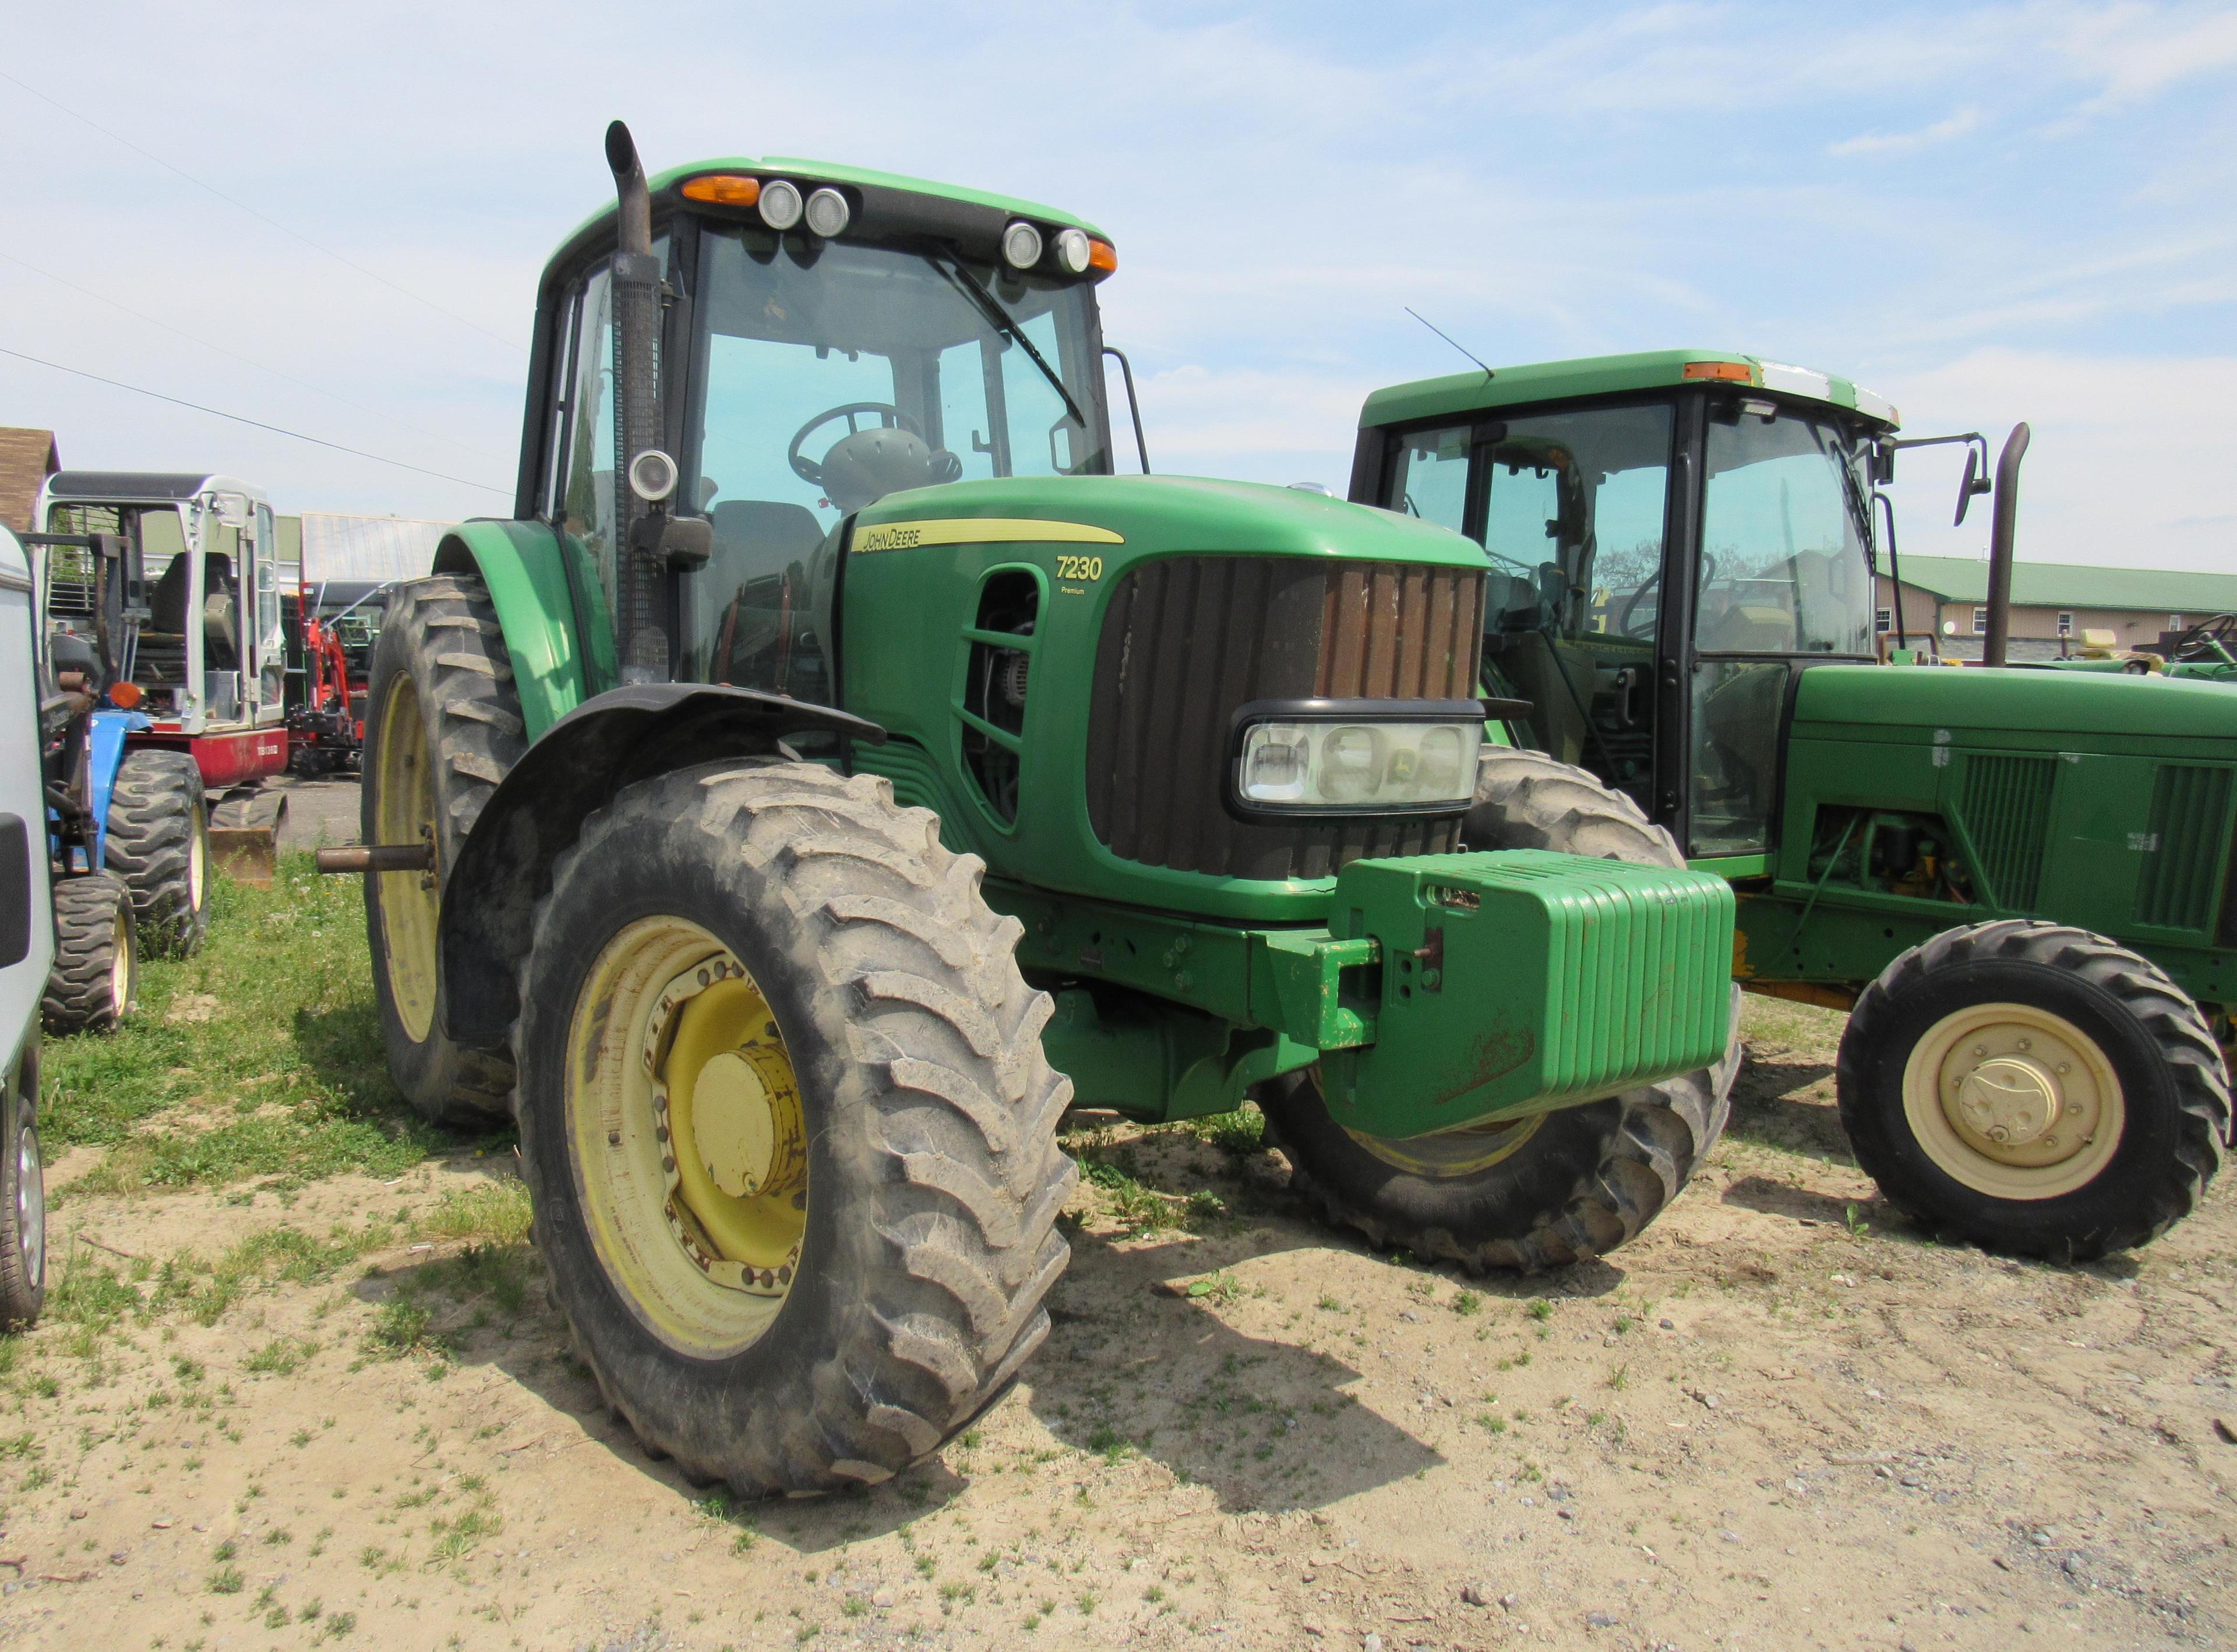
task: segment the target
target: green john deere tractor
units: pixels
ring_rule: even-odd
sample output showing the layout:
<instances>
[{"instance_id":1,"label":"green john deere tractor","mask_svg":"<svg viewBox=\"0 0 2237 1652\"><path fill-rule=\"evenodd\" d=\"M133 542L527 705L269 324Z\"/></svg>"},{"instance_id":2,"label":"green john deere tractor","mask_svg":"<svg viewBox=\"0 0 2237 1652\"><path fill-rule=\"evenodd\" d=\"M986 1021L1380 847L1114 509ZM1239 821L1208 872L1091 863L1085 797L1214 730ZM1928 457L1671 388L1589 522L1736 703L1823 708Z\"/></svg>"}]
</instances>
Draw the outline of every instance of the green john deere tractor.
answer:
<instances>
[{"instance_id":1,"label":"green john deere tractor","mask_svg":"<svg viewBox=\"0 0 2237 1652\"><path fill-rule=\"evenodd\" d=\"M389 604L370 685L362 849L327 852L327 869L364 871L380 1016L399 1085L432 1117L515 1116L538 1245L586 1364L646 1443L748 1493L876 1482L931 1450L999 1392L1047 1331L1042 1298L1067 1259L1054 1219L1075 1178L1055 1131L1074 1104L1163 1120L1262 1102L1303 1174L1342 1217L1382 1239L1477 1265L1552 1265L1621 1244L1668 1201L1719 1127L1731 1061L1730 887L1682 866L1456 849L1477 766L1483 558L1448 531L1283 489L1113 473L1096 292L1117 254L1092 225L1031 203L810 161L723 160L646 177L618 123L606 142L619 201L567 239L540 290L515 519L464 524Z\"/></svg>"},{"instance_id":2,"label":"green john deere tractor","mask_svg":"<svg viewBox=\"0 0 2237 1652\"><path fill-rule=\"evenodd\" d=\"M1462 834L1475 849L1650 836L1732 882L1739 897L1734 975L1754 991L1852 1010L1838 1063L1840 1109L1860 1163L1899 1206L1989 1246L2082 1258L2147 1241L2194 1207L2229 1141L2228 1008L2237 998L2237 697L2207 683L2015 669L1934 670L1876 664L1876 545L1895 551L1887 495L1897 448L1949 439L1976 444L1963 493L1988 491L1979 438L1903 439L1894 407L1848 381L1739 354L1672 350L1473 372L1376 391L1363 411L1350 497L1461 531L1488 552L1484 683L1529 705L1485 756L1483 797ZM2002 666L2023 425L1998 461L1988 658Z\"/></svg>"}]
</instances>

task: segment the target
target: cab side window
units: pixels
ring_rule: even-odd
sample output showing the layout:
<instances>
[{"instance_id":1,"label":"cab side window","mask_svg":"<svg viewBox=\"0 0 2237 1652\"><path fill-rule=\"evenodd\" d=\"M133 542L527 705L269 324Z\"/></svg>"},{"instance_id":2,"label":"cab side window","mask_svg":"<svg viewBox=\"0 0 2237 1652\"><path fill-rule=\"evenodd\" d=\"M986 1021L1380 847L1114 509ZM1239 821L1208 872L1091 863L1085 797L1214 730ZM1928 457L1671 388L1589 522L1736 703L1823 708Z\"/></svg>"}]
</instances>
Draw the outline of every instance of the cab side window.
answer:
<instances>
[{"instance_id":1,"label":"cab side window","mask_svg":"<svg viewBox=\"0 0 2237 1652\"><path fill-rule=\"evenodd\" d=\"M1467 501L1472 426L1462 425L1406 433L1396 440L1389 465L1387 499L1389 508L1462 532Z\"/></svg>"}]
</instances>

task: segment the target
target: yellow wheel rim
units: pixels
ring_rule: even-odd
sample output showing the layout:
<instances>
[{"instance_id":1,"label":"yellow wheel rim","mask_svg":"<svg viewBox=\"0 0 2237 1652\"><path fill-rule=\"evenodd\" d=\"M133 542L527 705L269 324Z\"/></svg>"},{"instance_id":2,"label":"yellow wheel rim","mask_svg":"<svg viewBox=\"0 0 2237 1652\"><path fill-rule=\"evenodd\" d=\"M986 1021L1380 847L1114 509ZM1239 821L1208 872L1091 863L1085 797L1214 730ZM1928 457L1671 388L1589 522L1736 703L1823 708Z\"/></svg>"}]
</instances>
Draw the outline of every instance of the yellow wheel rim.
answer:
<instances>
[{"instance_id":1,"label":"yellow wheel rim","mask_svg":"<svg viewBox=\"0 0 2237 1652\"><path fill-rule=\"evenodd\" d=\"M1402 1140L1375 1137L1347 1127L1346 1133L1375 1158L1402 1171L1431 1179L1452 1179L1474 1174L1498 1164L1514 1154L1534 1136L1547 1115L1540 1113L1521 1120L1495 1122Z\"/></svg>"},{"instance_id":2,"label":"yellow wheel rim","mask_svg":"<svg viewBox=\"0 0 2237 1652\"><path fill-rule=\"evenodd\" d=\"M198 803L194 807L188 857L188 879L190 913L199 914L202 910L205 900L208 842L208 820L204 805Z\"/></svg>"},{"instance_id":3,"label":"yellow wheel rim","mask_svg":"<svg viewBox=\"0 0 2237 1652\"><path fill-rule=\"evenodd\" d=\"M403 1028L414 1043L426 1042L432 1029L437 988L437 943L440 876L439 870L376 873L384 959L390 997ZM378 733L375 786L377 842L383 844L438 843L433 771L416 687L411 677L399 676L390 687Z\"/></svg>"},{"instance_id":4,"label":"yellow wheel rim","mask_svg":"<svg viewBox=\"0 0 2237 1652\"><path fill-rule=\"evenodd\" d=\"M668 1345L695 1358L725 1358L753 1344L775 1317L798 1274L808 1206L808 1132L793 1063L764 995L741 961L703 928L684 918L640 919L613 936L594 961L571 1016L566 1069L566 1123L586 1220L603 1265L641 1319Z\"/></svg>"},{"instance_id":5,"label":"yellow wheel rim","mask_svg":"<svg viewBox=\"0 0 2237 1652\"><path fill-rule=\"evenodd\" d=\"M2125 1096L2109 1060L2093 1038L2058 1014L2028 1005L1997 1001L1970 1007L1940 1020L1910 1052L1903 1077L1903 1100L1909 1128L1936 1166L1970 1189L2001 1199L2038 1200L2059 1197L2086 1186L2102 1173L2118 1150L2125 1126Z\"/></svg>"}]
</instances>

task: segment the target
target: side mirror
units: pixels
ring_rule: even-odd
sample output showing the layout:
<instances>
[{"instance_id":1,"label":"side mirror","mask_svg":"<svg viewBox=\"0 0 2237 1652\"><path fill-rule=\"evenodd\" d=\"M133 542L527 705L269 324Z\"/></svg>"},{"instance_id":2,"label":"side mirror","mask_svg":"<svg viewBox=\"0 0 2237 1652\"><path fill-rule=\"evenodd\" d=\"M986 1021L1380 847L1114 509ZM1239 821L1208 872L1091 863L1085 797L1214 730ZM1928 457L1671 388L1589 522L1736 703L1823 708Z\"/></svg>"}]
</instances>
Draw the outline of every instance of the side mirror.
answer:
<instances>
[{"instance_id":1,"label":"side mirror","mask_svg":"<svg viewBox=\"0 0 2237 1652\"><path fill-rule=\"evenodd\" d=\"M632 549L658 555L672 568L687 572L703 568L712 557L713 538L711 522L704 518L675 516L656 511L638 519L630 530Z\"/></svg>"},{"instance_id":2,"label":"side mirror","mask_svg":"<svg viewBox=\"0 0 2237 1652\"><path fill-rule=\"evenodd\" d=\"M1952 525L1962 525L1968 513L1972 497L1991 492L1992 484L1986 474L1983 460L1986 447L1969 446L1966 466L1962 480Z\"/></svg>"},{"instance_id":3,"label":"side mirror","mask_svg":"<svg viewBox=\"0 0 2237 1652\"><path fill-rule=\"evenodd\" d=\"M1891 440L1881 440L1872 444L1871 451L1871 477L1875 486L1886 486L1894 481L1897 448Z\"/></svg>"}]
</instances>

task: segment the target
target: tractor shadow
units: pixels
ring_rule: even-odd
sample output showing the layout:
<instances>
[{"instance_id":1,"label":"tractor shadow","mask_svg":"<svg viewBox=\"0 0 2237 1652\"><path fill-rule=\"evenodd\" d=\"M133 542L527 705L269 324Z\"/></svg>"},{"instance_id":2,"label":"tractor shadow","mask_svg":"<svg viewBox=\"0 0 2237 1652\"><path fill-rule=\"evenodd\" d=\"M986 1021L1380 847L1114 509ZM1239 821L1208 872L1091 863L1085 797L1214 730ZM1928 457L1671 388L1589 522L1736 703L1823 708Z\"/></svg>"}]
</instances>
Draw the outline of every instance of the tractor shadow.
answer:
<instances>
[{"instance_id":1,"label":"tractor shadow","mask_svg":"<svg viewBox=\"0 0 2237 1652\"><path fill-rule=\"evenodd\" d=\"M1076 1232L1072 1264L1049 1299L1053 1332L1026 1369L1021 1387L1035 1416L1056 1439L1115 1465L1138 1457L1162 1464L1178 1480L1210 1488L1224 1512L1315 1509L1442 1464L1445 1457L1349 1391L1363 1374L1342 1359L1278 1337L1253 1337L1227 1321L1240 1296L1191 1298L1179 1280L1249 1257L1303 1245L1254 1242L1271 1237L1257 1228L1244 1245L1210 1239L1122 1246L1112 1235Z\"/></svg>"},{"instance_id":2,"label":"tractor shadow","mask_svg":"<svg viewBox=\"0 0 2237 1652\"><path fill-rule=\"evenodd\" d=\"M1749 1052L1732 1086L1728 1136L1736 1140L1790 1151L1834 1162L1848 1162L1850 1155L1834 1093L1832 1063L1820 1061L1762 1059Z\"/></svg>"}]
</instances>

